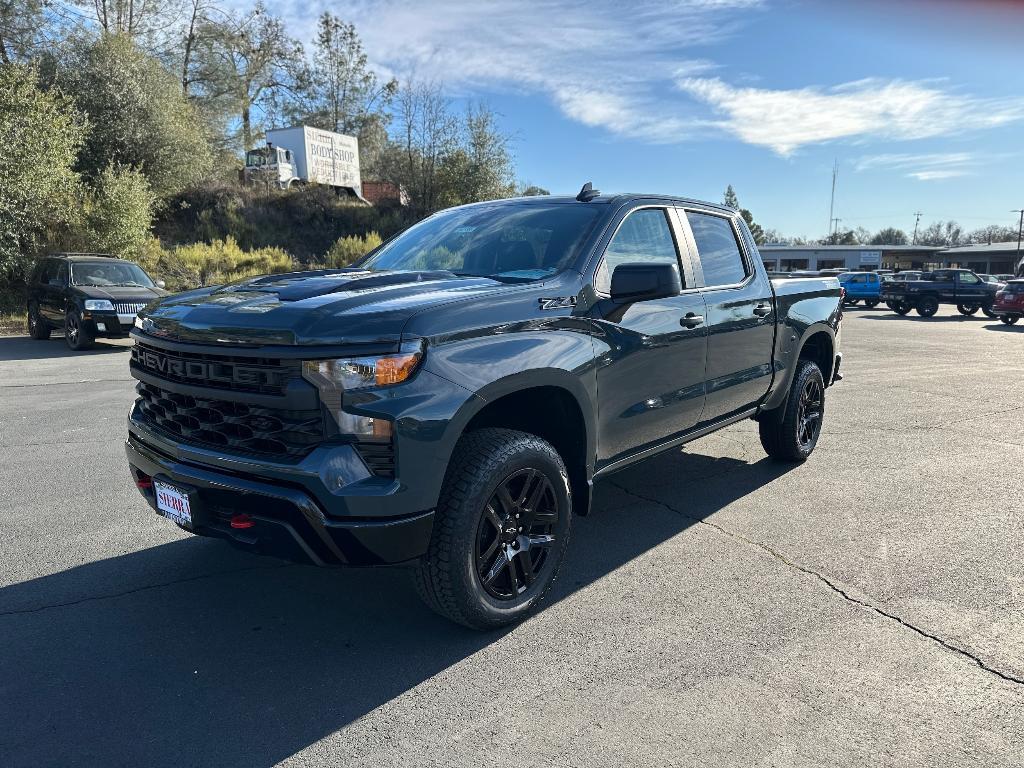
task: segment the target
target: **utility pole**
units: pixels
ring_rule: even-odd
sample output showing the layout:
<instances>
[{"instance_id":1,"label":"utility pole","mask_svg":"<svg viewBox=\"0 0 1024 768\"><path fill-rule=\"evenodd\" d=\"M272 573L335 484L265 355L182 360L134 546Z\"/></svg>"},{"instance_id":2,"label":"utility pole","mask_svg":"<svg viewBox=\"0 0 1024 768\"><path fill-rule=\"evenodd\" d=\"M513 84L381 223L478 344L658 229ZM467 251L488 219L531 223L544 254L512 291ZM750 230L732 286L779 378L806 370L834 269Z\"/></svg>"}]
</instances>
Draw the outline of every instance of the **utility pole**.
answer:
<instances>
[{"instance_id":1,"label":"utility pole","mask_svg":"<svg viewBox=\"0 0 1024 768\"><path fill-rule=\"evenodd\" d=\"M1015 273L1021 266L1021 249L1022 235L1024 235L1024 209L1016 209L1011 212L1016 212L1020 214L1020 222L1018 232L1018 236L1016 252L1016 262L1014 266Z\"/></svg>"},{"instance_id":2,"label":"utility pole","mask_svg":"<svg viewBox=\"0 0 1024 768\"><path fill-rule=\"evenodd\" d=\"M912 242L912 245L916 245L919 221L922 215L922 212L915 212L915 224Z\"/></svg>"},{"instance_id":3,"label":"utility pole","mask_svg":"<svg viewBox=\"0 0 1024 768\"><path fill-rule=\"evenodd\" d=\"M831 241L831 244L836 244L837 238L838 238L839 224L842 220L841 218L838 217L831 219L829 240ZM834 235L832 226L834 223Z\"/></svg>"},{"instance_id":4,"label":"utility pole","mask_svg":"<svg viewBox=\"0 0 1024 768\"><path fill-rule=\"evenodd\" d=\"M834 220L833 217L836 182L838 173L838 160L835 158L833 168L831 194L829 216L829 236L831 237L832 228Z\"/></svg>"}]
</instances>

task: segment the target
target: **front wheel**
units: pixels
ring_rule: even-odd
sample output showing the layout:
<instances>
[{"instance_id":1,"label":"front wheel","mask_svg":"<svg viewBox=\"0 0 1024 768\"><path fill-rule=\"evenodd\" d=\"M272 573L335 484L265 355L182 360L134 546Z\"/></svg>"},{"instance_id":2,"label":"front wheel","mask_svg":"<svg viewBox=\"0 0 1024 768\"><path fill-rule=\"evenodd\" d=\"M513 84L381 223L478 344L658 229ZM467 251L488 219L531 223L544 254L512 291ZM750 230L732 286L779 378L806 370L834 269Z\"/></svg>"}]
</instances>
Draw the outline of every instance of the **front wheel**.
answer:
<instances>
[{"instance_id":1,"label":"front wheel","mask_svg":"<svg viewBox=\"0 0 1024 768\"><path fill-rule=\"evenodd\" d=\"M1020 316L1014 315L1002 315L999 319L1005 324L1009 326L1015 324L1019 320Z\"/></svg>"},{"instance_id":2,"label":"front wheel","mask_svg":"<svg viewBox=\"0 0 1024 768\"><path fill-rule=\"evenodd\" d=\"M825 388L822 373L815 362L808 360L800 360L797 368L784 411L770 411L763 414L759 423L759 435L763 448L770 457L781 460L800 462L805 461L813 451L819 438L825 411Z\"/></svg>"},{"instance_id":3,"label":"front wheel","mask_svg":"<svg viewBox=\"0 0 1024 768\"><path fill-rule=\"evenodd\" d=\"M902 316L904 316L908 314L911 308L908 304L901 302L893 302L892 308L894 312Z\"/></svg>"},{"instance_id":4,"label":"front wheel","mask_svg":"<svg viewBox=\"0 0 1024 768\"><path fill-rule=\"evenodd\" d=\"M926 296L919 299L916 309L917 313L922 317L931 317L937 313L939 306L939 301L934 297L930 296Z\"/></svg>"},{"instance_id":5,"label":"front wheel","mask_svg":"<svg viewBox=\"0 0 1024 768\"><path fill-rule=\"evenodd\" d=\"M40 317L37 303L31 303L28 308L27 322L29 335L34 339L39 340L45 340L50 338L51 332L50 326Z\"/></svg>"},{"instance_id":6,"label":"front wheel","mask_svg":"<svg viewBox=\"0 0 1024 768\"><path fill-rule=\"evenodd\" d=\"M571 498L567 471L561 457L549 443L534 435L512 430L488 428L471 432L462 437L453 453L437 508L431 542L416 572L417 591L431 609L453 621L473 629L493 629L519 621L536 609L550 589L566 550L572 521Z\"/></svg>"},{"instance_id":7,"label":"front wheel","mask_svg":"<svg viewBox=\"0 0 1024 768\"><path fill-rule=\"evenodd\" d=\"M65 320L65 340L68 347L74 351L80 351L88 349L92 347L94 342L94 337L90 334L77 310L70 310L67 314Z\"/></svg>"},{"instance_id":8,"label":"front wheel","mask_svg":"<svg viewBox=\"0 0 1024 768\"><path fill-rule=\"evenodd\" d=\"M963 315L968 316L974 315L981 308L977 305L972 305L958 304L957 307L958 312Z\"/></svg>"}]
</instances>

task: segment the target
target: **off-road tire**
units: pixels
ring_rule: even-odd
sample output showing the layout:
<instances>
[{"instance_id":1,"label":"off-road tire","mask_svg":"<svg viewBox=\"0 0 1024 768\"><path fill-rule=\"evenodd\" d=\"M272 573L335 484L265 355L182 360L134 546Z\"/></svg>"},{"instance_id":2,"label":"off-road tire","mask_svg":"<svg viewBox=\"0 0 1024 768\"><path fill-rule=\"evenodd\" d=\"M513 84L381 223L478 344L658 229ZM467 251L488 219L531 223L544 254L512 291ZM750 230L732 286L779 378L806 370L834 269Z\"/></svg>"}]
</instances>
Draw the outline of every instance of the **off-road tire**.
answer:
<instances>
[{"instance_id":1,"label":"off-road tire","mask_svg":"<svg viewBox=\"0 0 1024 768\"><path fill-rule=\"evenodd\" d=\"M68 347L74 351L81 351L86 350L92 347L95 340L93 336L87 329L78 310L72 309L67 312L65 320L65 341Z\"/></svg>"},{"instance_id":2,"label":"off-road tire","mask_svg":"<svg viewBox=\"0 0 1024 768\"><path fill-rule=\"evenodd\" d=\"M958 304L957 309L960 314L967 316L971 316L977 313L980 308L978 305L972 305Z\"/></svg>"},{"instance_id":3,"label":"off-road tire","mask_svg":"<svg viewBox=\"0 0 1024 768\"><path fill-rule=\"evenodd\" d=\"M916 306L916 311L919 316L927 318L935 315L939 307L939 303L938 299L932 296L926 296L919 299Z\"/></svg>"},{"instance_id":4,"label":"off-road tire","mask_svg":"<svg viewBox=\"0 0 1024 768\"><path fill-rule=\"evenodd\" d=\"M825 414L825 388L822 374L816 363L810 360L803 359L798 361L798 365L783 412L777 409L763 413L759 420L759 434L762 446L769 456L778 460L793 462L803 462L811 455L819 438ZM816 385L820 394L820 414L816 431L809 443L800 439L801 395L810 384Z\"/></svg>"},{"instance_id":5,"label":"off-road tire","mask_svg":"<svg viewBox=\"0 0 1024 768\"><path fill-rule=\"evenodd\" d=\"M894 302L892 308L894 312L902 316L906 315L910 312L911 308L909 305L903 302Z\"/></svg>"},{"instance_id":6,"label":"off-road tire","mask_svg":"<svg viewBox=\"0 0 1024 768\"><path fill-rule=\"evenodd\" d=\"M470 628L482 630L494 629L520 621L537 609L551 588L567 547L572 521L571 496L567 470L557 451L548 443L535 435L507 429L486 428L466 433L457 444L448 467L435 516L431 541L415 572L416 591L430 608L444 617ZM517 597L498 599L487 591L478 572L476 543L485 509L496 490L509 477L524 469L538 469L548 480L557 505L558 518L554 530L555 539L535 580Z\"/></svg>"},{"instance_id":7,"label":"off-road tire","mask_svg":"<svg viewBox=\"0 0 1024 768\"><path fill-rule=\"evenodd\" d=\"M991 319L997 319L998 315L992 308L991 306L982 306L981 309L982 313L987 317Z\"/></svg>"},{"instance_id":8,"label":"off-road tire","mask_svg":"<svg viewBox=\"0 0 1024 768\"><path fill-rule=\"evenodd\" d=\"M872 309L880 303L879 300L864 300L864 304L866 308Z\"/></svg>"},{"instance_id":9,"label":"off-road tire","mask_svg":"<svg viewBox=\"0 0 1024 768\"><path fill-rule=\"evenodd\" d=\"M29 335L36 340L46 340L50 338L52 329L46 321L39 316L38 305L32 302L28 308L27 326Z\"/></svg>"},{"instance_id":10,"label":"off-road tire","mask_svg":"<svg viewBox=\"0 0 1024 768\"><path fill-rule=\"evenodd\" d=\"M1009 326L1013 325L1018 322L1021 316L1015 315L1001 315L999 318L1001 322Z\"/></svg>"}]
</instances>

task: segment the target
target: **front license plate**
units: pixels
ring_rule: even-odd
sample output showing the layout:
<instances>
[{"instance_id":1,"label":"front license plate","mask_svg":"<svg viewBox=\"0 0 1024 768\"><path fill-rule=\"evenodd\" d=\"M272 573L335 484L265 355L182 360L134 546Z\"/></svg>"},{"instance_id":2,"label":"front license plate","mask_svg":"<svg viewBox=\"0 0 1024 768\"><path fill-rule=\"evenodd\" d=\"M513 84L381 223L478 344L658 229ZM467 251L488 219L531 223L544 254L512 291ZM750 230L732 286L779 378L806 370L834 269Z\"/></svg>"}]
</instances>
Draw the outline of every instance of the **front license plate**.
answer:
<instances>
[{"instance_id":1,"label":"front license plate","mask_svg":"<svg viewBox=\"0 0 1024 768\"><path fill-rule=\"evenodd\" d=\"M192 519L188 494L180 489L159 481L154 481L157 506L160 513L171 520L185 527L191 527Z\"/></svg>"}]
</instances>

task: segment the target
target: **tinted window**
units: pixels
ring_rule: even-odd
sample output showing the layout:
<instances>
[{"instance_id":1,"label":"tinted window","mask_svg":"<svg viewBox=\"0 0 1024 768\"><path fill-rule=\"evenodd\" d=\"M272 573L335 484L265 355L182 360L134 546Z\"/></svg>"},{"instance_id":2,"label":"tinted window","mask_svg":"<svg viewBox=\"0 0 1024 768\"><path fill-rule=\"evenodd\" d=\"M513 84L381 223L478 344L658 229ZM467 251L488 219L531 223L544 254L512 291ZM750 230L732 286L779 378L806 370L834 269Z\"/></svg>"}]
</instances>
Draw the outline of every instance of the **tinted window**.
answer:
<instances>
[{"instance_id":1,"label":"tinted window","mask_svg":"<svg viewBox=\"0 0 1024 768\"><path fill-rule=\"evenodd\" d=\"M722 217L688 211L686 215L691 227L698 251L706 285L711 286L728 285L742 282L748 274L745 263L730 221Z\"/></svg>"},{"instance_id":2,"label":"tinted window","mask_svg":"<svg viewBox=\"0 0 1024 768\"><path fill-rule=\"evenodd\" d=\"M619 228L606 249L604 259L595 276L595 289L603 293L610 293L611 275L615 267L624 263L649 262L669 263L675 265L678 272L678 258L675 244L665 210L658 208L636 210L629 214Z\"/></svg>"},{"instance_id":3,"label":"tinted window","mask_svg":"<svg viewBox=\"0 0 1024 768\"><path fill-rule=\"evenodd\" d=\"M436 214L411 227L356 266L372 271L395 270L449 270L461 276L486 276L508 282L537 280L556 273L569 266L589 234L601 210L599 205L498 203L493 205L461 207Z\"/></svg>"}]
</instances>

